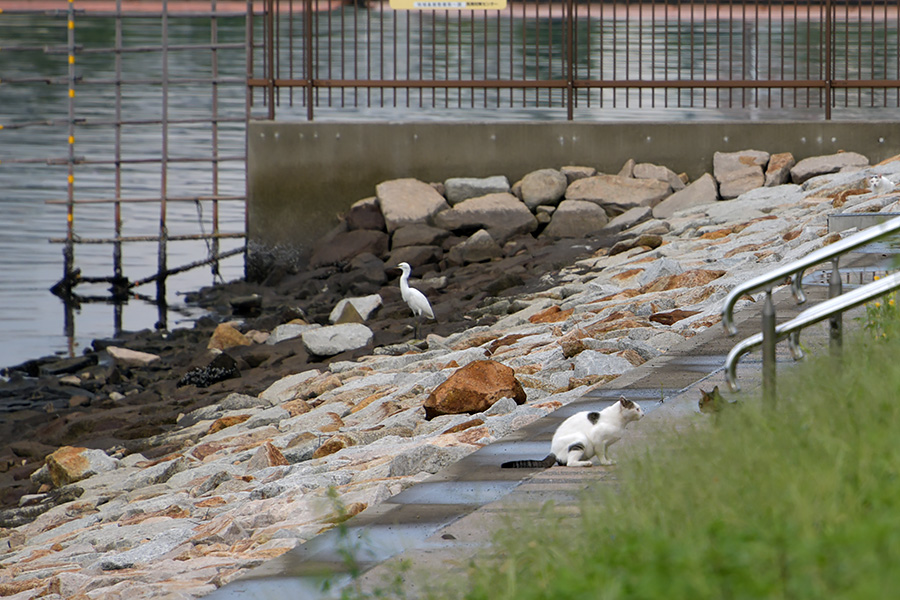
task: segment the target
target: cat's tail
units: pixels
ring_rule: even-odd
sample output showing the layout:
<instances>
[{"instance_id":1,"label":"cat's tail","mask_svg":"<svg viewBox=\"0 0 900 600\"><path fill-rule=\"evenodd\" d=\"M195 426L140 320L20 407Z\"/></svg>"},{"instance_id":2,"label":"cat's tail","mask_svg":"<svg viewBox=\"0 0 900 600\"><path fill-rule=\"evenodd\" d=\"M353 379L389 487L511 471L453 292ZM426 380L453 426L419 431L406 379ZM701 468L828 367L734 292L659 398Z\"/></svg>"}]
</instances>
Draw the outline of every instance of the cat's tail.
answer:
<instances>
[{"instance_id":1,"label":"cat's tail","mask_svg":"<svg viewBox=\"0 0 900 600\"><path fill-rule=\"evenodd\" d=\"M557 461L555 455L551 453L542 460L519 460L506 462L501 464L501 468L548 468L554 465Z\"/></svg>"}]
</instances>

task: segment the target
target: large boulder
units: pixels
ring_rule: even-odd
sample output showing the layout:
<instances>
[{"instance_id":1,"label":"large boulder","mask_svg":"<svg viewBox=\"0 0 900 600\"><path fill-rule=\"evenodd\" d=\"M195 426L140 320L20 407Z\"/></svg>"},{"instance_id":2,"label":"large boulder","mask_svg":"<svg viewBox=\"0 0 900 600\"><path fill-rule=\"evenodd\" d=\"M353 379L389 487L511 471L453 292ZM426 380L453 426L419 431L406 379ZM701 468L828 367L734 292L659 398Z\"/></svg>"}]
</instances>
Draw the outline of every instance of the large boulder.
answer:
<instances>
[{"instance_id":1,"label":"large boulder","mask_svg":"<svg viewBox=\"0 0 900 600\"><path fill-rule=\"evenodd\" d=\"M653 217L659 219L666 219L672 217L678 211L715 202L719 199L718 189L715 181L710 173L706 173L684 189L673 194L654 207L652 211Z\"/></svg>"},{"instance_id":2,"label":"large boulder","mask_svg":"<svg viewBox=\"0 0 900 600\"><path fill-rule=\"evenodd\" d=\"M424 403L426 419L430 420L437 416L449 414L476 413L485 411L502 398L512 398L518 404L524 404L526 397L524 390L516 378L513 369L493 360L483 360L472 362L459 369L444 382L432 391Z\"/></svg>"},{"instance_id":3,"label":"large boulder","mask_svg":"<svg viewBox=\"0 0 900 600\"><path fill-rule=\"evenodd\" d=\"M346 305L350 304L363 321L367 320L383 305L383 298L378 294L366 295L368 296L345 298L340 300L330 314L329 319L330 323L337 323L344 311Z\"/></svg>"},{"instance_id":4,"label":"large boulder","mask_svg":"<svg viewBox=\"0 0 900 600\"><path fill-rule=\"evenodd\" d=\"M678 191L685 188L685 183L677 174L667 167L650 163L640 163L634 165L632 176L637 179L652 179L667 182L674 191Z\"/></svg>"},{"instance_id":5,"label":"large boulder","mask_svg":"<svg viewBox=\"0 0 900 600\"><path fill-rule=\"evenodd\" d=\"M77 447L64 446L49 455L46 460L46 464L50 478L57 488L86 478L98 473L114 470L118 466L118 461L110 457L102 450Z\"/></svg>"},{"instance_id":6,"label":"large boulder","mask_svg":"<svg viewBox=\"0 0 900 600\"><path fill-rule=\"evenodd\" d=\"M428 224L435 215L449 207L444 197L435 190L431 185L412 178L406 178L379 183L376 187L376 195L389 233L403 226L417 224Z\"/></svg>"},{"instance_id":7,"label":"large boulder","mask_svg":"<svg viewBox=\"0 0 900 600\"><path fill-rule=\"evenodd\" d=\"M384 231L386 227L384 218L377 199L375 196L358 201L352 205L346 216L347 225L350 230L361 229L366 229Z\"/></svg>"},{"instance_id":8,"label":"large boulder","mask_svg":"<svg viewBox=\"0 0 900 600\"><path fill-rule=\"evenodd\" d=\"M322 327L304 332L300 337L309 354L316 356L332 356L346 351L359 349L371 343L373 338L373 331L366 326L358 323L347 323L343 324Z\"/></svg>"},{"instance_id":9,"label":"large boulder","mask_svg":"<svg viewBox=\"0 0 900 600\"><path fill-rule=\"evenodd\" d=\"M603 174L574 181L567 189L565 196L567 200L581 200L593 202L602 207L610 217L615 217L636 206L646 206L653 207L671 194L671 188L668 183L653 179L637 179L615 175Z\"/></svg>"},{"instance_id":10,"label":"large boulder","mask_svg":"<svg viewBox=\"0 0 900 600\"><path fill-rule=\"evenodd\" d=\"M494 193L502 193L509 192L510 188L508 179L504 176L494 176L485 178L453 178L447 179L444 183L444 192L447 200L451 205L455 205L467 199Z\"/></svg>"},{"instance_id":11,"label":"large boulder","mask_svg":"<svg viewBox=\"0 0 900 600\"><path fill-rule=\"evenodd\" d=\"M517 194L529 209L533 211L540 205L557 205L564 196L568 185L567 176L555 169L541 169L528 173L517 185L516 190Z\"/></svg>"},{"instance_id":12,"label":"large boulder","mask_svg":"<svg viewBox=\"0 0 900 600\"><path fill-rule=\"evenodd\" d=\"M769 160L765 175L765 187L773 187L789 183L791 180L791 169L796 163L793 155L789 152L773 154Z\"/></svg>"},{"instance_id":13,"label":"large boulder","mask_svg":"<svg viewBox=\"0 0 900 600\"><path fill-rule=\"evenodd\" d=\"M842 152L838 154L806 158L796 163L790 170L792 182L796 184L801 184L814 177L846 170L856 170L869 165L869 160L863 155L853 152Z\"/></svg>"},{"instance_id":14,"label":"large boulder","mask_svg":"<svg viewBox=\"0 0 900 600\"><path fill-rule=\"evenodd\" d=\"M715 152L713 163L713 173L719 186L719 195L725 200L735 198L746 192L763 186L765 182L764 170L768 163L770 156L768 152L753 150L745 150L736 152Z\"/></svg>"},{"instance_id":15,"label":"large boulder","mask_svg":"<svg viewBox=\"0 0 900 600\"><path fill-rule=\"evenodd\" d=\"M369 253L379 256L385 255L388 248L388 236L384 232L366 229L360 229L337 234L326 243L319 243L310 259L310 267L314 269L323 266L341 264L362 253Z\"/></svg>"},{"instance_id":16,"label":"large boulder","mask_svg":"<svg viewBox=\"0 0 900 600\"><path fill-rule=\"evenodd\" d=\"M482 229L473 234L469 238L453 247L448 254L448 259L451 263L459 265L489 261L503 256L503 250L486 230Z\"/></svg>"},{"instance_id":17,"label":"large boulder","mask_svg":"<svg viewBox=\"0 0 900 600\"><path fill-rule=\"evenodd\" d=\"M516 197L508 193L497 193L466 200L449 209L439 213L435 218L435 224L447 230L466 233L486 229L498 244L503 244L513 236L534 231L539 223L529 209Z\"/></svg>"},{"instance_id":18,"label":"large boulder","mask_svg":"<svg viewBox=\"0 0 900 600\"><path fill-rule=\"evenodd\" d=\"M422 224L416 224L402 227L394 231L391 240L391 248L394 249L407 246L430 246L439 245L449 236L449 232L443 229Z\"/></svg>"},{"instance_id":19,"label":"large boulder","mask_svg":"<svg viewBox=\"0 0 900 600\"><path fill-rule=\"evenodd\" d=\"M604 209L592 202L577 200L564 200L553 213L551 221L541 234L542 237L561 238L578 238L588 236L597 233L607 225L609 220Z\"/></svg>"}]
</instances>

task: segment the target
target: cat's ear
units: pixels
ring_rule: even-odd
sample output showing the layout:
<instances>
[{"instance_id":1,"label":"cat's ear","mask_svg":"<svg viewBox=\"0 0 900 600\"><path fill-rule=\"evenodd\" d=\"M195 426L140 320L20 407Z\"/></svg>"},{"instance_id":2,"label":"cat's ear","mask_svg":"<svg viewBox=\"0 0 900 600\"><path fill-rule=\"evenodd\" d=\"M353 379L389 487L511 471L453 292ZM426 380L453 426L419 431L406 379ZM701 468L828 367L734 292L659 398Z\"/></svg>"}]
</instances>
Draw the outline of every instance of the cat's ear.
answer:
<instances>
[{"instance_id":1,"label":"cat's ear","mask_svg":"<svg viewBox=\"0 0 900 600\"><path fill-rule=\"evenodd\" d=\"M717 385L715 385L711 393L713 395L718 395L719 393L719 389Z\"/></svg>"},{"instance_id":2,"label":"cat's ear","mask_svg":"<svg viewBox=\"0 0 900 600\"><path fill-rule=\"evenodd\" d=\"M634 403L623 396L621 396L619 400L619 402L623 408L632 408L634 407Z\"/></svg>"}]
</instances>

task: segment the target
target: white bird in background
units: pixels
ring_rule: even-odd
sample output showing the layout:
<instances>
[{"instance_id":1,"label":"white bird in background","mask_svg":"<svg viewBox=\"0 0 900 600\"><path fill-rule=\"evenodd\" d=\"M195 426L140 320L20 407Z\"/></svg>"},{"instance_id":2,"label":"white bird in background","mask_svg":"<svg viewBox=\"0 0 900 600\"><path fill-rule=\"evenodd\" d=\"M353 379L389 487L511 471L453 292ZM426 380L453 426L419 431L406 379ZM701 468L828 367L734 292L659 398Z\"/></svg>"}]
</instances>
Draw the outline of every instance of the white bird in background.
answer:
<instances>
[{"instance_id":1,"label":"white bird in background","mask_svg":"<svg viewBox=\"0 0 900 600\"><path fill-rule=\"evenodd\" d=\"M875 175L869 178L869 186L872 192L880 195L892 192L895 188L895 184L885 176L881 175Z\"/></svg>"},{"instance_id":2,"label":"white bird in background","mask_svg":"<svg viewBox=\"0 0 900 600\"><path fill-rule=\"evenodd\" d=\"M414 288L410 287L408 282L411 271L410 265L406 262L402 262L397 266L402 272L400 281L401 297L410 308L416 318L415 333L415 337L418 338L419 318L424 315L431 319L435 318L431 305L425 295L420 291Z\"/></svg>"}]
</instances>

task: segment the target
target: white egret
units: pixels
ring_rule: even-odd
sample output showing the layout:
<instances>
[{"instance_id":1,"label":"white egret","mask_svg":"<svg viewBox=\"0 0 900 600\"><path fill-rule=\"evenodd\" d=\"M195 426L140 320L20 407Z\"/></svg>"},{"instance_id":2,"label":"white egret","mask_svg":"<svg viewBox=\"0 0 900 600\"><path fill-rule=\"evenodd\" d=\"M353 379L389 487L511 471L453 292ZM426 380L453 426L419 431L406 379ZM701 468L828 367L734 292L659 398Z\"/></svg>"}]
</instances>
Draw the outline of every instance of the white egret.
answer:
<instances>
[{"instance_id":1,"label":"white egret","mask_svg":"<svg viewBox=\"0 0 900 600\"><path fill-rule=\"evenodd\" d=\"M435 319L432 307L424 294L419 290L409 286L408 280L411 272L411 268L409 264L405 262L400 262L398 267L402 272L400 282L401 296L412 311L416 318L415 333L415 337L418 338L419 321L421 316L424 315L431 319Z\"/></svg>"}]
</instances>

